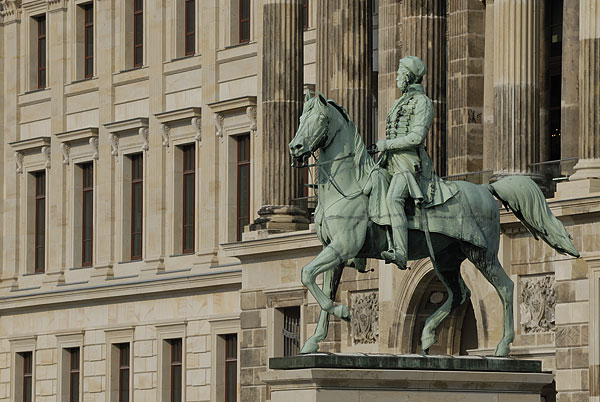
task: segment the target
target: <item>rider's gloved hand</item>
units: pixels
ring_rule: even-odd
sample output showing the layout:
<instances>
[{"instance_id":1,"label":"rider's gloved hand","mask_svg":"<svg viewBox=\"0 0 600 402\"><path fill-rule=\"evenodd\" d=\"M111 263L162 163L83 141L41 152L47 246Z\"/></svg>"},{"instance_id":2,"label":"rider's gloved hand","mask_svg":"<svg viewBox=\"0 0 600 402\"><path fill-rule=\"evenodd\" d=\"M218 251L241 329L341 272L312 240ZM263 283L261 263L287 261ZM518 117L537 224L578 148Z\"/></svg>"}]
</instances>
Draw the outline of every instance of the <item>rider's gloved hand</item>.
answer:
<instances>
[{"instance_id":1,"label":"rider's gloved hand","mask_svg":"<svg viewBox=\"0 0 600 402\"><path fill-rule=\"evenodd\" d=\"M386 150L386 140L378 140L376 144L377 150L380 152L382 152Z\"/></svg>"}]
</instances>

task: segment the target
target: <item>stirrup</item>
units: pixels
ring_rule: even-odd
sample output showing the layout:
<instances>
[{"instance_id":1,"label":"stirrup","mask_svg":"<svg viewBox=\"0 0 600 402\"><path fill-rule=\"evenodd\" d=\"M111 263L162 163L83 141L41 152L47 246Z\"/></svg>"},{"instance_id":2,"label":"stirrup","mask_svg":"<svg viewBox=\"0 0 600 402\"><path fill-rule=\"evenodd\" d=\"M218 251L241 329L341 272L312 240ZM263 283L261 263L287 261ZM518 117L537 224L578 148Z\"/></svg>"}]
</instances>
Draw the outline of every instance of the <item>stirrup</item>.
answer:
<instances>
[{"instance_id":1,"label":"stirrup","mask_svg":"<svg viewBox=\"0 0 600 402\"><path fill-rule=\"evenodd\" d=\"M406 259L402 257L402 255L399 251L394 249L390 249L382 252L381 255L384 260L386 264L393 263L400 269L403 270L407 269L407 263Z\"/></svg>"}]
</instances>

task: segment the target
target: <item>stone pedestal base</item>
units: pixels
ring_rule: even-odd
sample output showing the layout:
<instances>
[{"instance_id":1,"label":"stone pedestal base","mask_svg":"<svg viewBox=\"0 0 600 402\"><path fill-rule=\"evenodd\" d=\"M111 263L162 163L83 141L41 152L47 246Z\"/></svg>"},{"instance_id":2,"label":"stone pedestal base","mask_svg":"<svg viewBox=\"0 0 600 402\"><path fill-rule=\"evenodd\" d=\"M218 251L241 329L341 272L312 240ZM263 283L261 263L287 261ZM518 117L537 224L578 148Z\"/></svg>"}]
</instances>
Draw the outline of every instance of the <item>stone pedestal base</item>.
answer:
<instances>
[{"instance_id":1,"label":"stone pedestal base","mask_svg":"<svg viewBox=\"0 0 600 402\"><path fill-rule=\"evenodd\" d=\"M555 197L562 199L570 199L583 197L588 196L594 193L600 193L600 179L591 178L593 179L588 179L572 181L567 181L557 184L557 191Z\"/></svg>"},{"instance_id":2,"label":"stone pedestal base","mask_svg":"<svg viewBox=\"0 0 600 402\"><path fill-rule=\"evenodd\" d=\"M286 366L284 358L270 359L270 368L288 366L288 369L277 369L260 373L261 380L270 386L271 402L420 402L432 402L436 401L453 402L540 402L543 388L552 382L553 374L541 373L541 362L477 357L470 356L465 358L379 355L318 355L296 356ZM335 364L339 360L341 368L327 368ZM347 368L355 364L358 368ZM290 368L303 366L307 368Z\"/></svg>"},{"instance_id":3,"label":"stone pedestal base","mask_svg":"<svg viewBox=\"0 0 600 402\"><path fill-rule=\"evenodd\" d=\"M259 217L249 227L250 233L243 233L243 239L246 240L264 237L264 233L279 233L293 231L307 230L311 221L308 218L306 210L295 206L262 206L258 212ZM258 233L252 234L252 232L262 232L262 236Z\"/></svg>"}]
</instances>

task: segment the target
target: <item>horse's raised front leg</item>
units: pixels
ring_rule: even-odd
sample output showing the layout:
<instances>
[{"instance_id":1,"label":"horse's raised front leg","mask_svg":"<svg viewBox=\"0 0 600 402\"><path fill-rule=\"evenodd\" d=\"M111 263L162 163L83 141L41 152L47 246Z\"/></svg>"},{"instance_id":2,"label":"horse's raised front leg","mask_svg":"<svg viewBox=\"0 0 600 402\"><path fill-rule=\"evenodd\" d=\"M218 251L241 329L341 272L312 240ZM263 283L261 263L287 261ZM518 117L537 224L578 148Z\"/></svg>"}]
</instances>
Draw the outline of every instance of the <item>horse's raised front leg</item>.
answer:
<instances>
[{"instance_id":1,"label":"horse's raised front leg","mask_svg":"<svg viewBox=\"0 0 600 402\"><path fill-rule=\"evenodd\" d=\"M307 339L302 348L300 354L312 353L317 351L319 347L318 343L324 339L325 339L328 333L329 319L329 314L325 311L321 310L317 326L313 335ZM324 293L332 300L334 301L344 266L340 266L335 269L325 272L323 278L323 283L322 288Z\"/></svg>"}]
</instances>

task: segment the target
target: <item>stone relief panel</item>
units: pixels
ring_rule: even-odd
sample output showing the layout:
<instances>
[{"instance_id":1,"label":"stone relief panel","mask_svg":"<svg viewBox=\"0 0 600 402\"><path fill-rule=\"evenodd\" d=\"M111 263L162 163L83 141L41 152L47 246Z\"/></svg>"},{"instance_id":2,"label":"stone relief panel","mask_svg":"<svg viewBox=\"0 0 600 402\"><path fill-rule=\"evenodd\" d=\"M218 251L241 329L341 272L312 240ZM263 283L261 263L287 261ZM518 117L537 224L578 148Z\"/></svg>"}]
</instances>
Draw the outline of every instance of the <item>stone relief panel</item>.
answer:
<instances>
[{"instance_id":1,"label":"stone relief panel","mask_svg":"<svg viewBox=\"0 0 600 402\"><path fill-rule=\"evenodd\" d=\"M527 333L550 332L555 330L555 316L556 294L554 285L555 281L553 275L545 275L547 276L529 277L521 277L519 281L519 299L520 321L522 333Z\"/></svg>"},{"instance_id":2,"label":"stone relief panel","mask_svg":"<svg viewBox=\"0 0 600 402\"><path fill-rule=\"evenodd\" d=\"M369 344L376 343L379 337L378 292L374 291L372 292L356 292L351 294L351 336L353 344Z\"/></svg>"}]
</instances>

